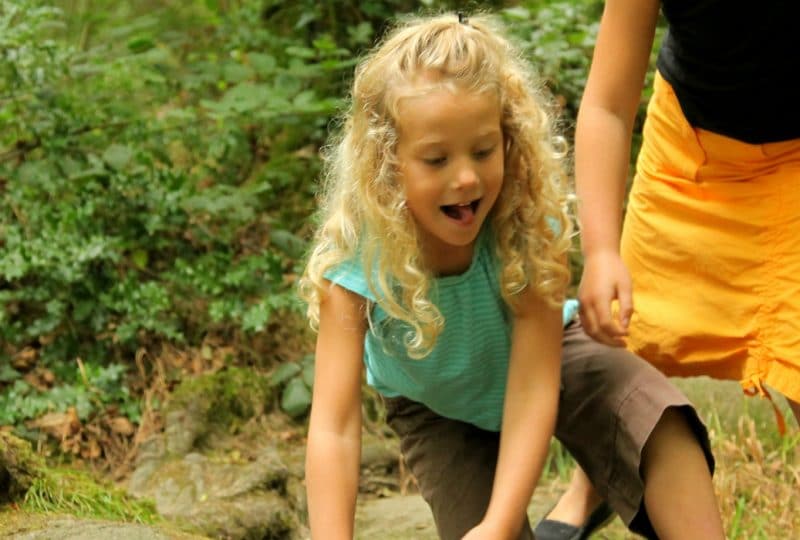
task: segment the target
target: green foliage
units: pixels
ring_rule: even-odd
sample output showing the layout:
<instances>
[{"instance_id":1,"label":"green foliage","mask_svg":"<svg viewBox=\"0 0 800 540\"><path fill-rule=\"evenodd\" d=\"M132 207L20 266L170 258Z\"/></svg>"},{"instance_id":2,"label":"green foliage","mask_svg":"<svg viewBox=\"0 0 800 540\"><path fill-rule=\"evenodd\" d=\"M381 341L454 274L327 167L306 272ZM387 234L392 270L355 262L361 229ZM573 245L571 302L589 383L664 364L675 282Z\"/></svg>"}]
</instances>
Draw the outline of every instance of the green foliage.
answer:
<instances>
[{"instance_id":1,"label":"green foliage","mask_svg":"<svg viewBox=\"0 0 800 540\"><path fill-rule=\"evenodd\" d=\"M550 89L557 97L567 124L572 124L577 113L593 50L603 5L603 0L530 0L517 6L506 8L502 13L508 26Z\"/></svg>"},{"instance_id":2,"label":"green foliage","mask_svg":"<svg viewBox=\"0 0 800 540\"><path fill-rule=\"evenodd\" d=\"M294 238L290 229L302 222L289 212L307 213L310 188L304 180L317 172L316 159L295 159L293 176L281 175L262 154L276 155L280 163L310 141L319 140L325 120L338 103L334 98L316 96L314 83L322 74L342 68L322 44L312 60L266 55L259 47L272 36L265 28L221 43L227 31L250 15L239 9L183 59L176 43L140 36L146 28L150 36L158 36L157 20L144 16L113 32L114 39L129 38L124 49L107 42L84 51L62 40L33 40L32 35L48 35L64 21L61 13L29 1L13 7L5 1L3 73L7 74L0 116L5 151L0 156L4 188L0 218L4 241L0 247L0 316L2 340L18 346L34 343L42 334L50 337L42 352L66 348L69 354L106 356L136 347L151 338L175 340L195 339L216 322L246 331L261 331L276 311L295 308L284 274L293 271L303 248L286 242L270 243L271 234ZM277 205L277 198L294 193L306 194L306 198ZM87 352L85 343L101 342Z\"/></svg>"},{"instance_id":3,"label":"green foliage","mask_svg":"<svg viewBox=\"0 0 800 540\"><path fill-rule=\"evenodd\" d=\"M79 419L86 422L94 411L103 410L113 406L134 422L138 422L140 418L140 409L138 400L131 395L124 378L126 368L122 364L113 363L106 366L93 364L65 366L61 366L60 372L62 383L48 390L39 390L17 374L10 377L4 382L10 383L0 397L0 425L19 425L49 412L64 412L70 408L75 408ZM16 373L13 369L5 373Z\"/></svg>"},{"instance_id":4,"label":"green foliage","mask_svg":"<svg viewBox=\"0 0 800 540\"><path fill-rule=\"evenodd\" d=\"M338 90L320 98L318 80L353 65L330 40L316 40L307 55L258 23L252 2L222 19L212 12L170 13L203 25L212 24L212 32L185 51L186 36L174 36L154 16L142 15L95 36L96 45L83 47L58 36L67 23L65 13L33 1L0 3L1 86L0 99L0 340L11 346L1 350L4 423L17 423L55 407L76 406L84 417L96 400L85 386L66 382L46 395L35 391L7 367L8 355L32 344L48 366L57 367L83 356L89 366L101 366L154 339L197 341L208 330L259 332L282 311L298 309L286 273L293 273L306 246L294 232L310 212L312 179L319 170L315 152L305 149L322 141L326 121L338 104Z\"/></svg>"}]
</instances>

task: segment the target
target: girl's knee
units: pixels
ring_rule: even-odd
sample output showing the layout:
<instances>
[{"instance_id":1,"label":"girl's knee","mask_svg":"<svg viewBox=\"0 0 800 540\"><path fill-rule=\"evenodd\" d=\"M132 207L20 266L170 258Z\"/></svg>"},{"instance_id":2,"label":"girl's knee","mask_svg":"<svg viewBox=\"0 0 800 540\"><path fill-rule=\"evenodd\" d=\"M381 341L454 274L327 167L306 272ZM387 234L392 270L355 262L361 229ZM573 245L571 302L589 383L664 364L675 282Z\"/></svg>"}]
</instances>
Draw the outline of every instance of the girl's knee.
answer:
<instances>
[{"instance_id":1,"label":"girl's knee","mask_svg":"<svg viewBox=\"0 0 800 540\"><path fill-rule=\"evenodd\" d=\"M705 464L709 475L713 474L715 466L715 461L711 452L710 443L706 430L691 406L671 406L665 409L661 417L655 426L642 451L641 472L646 477L649 470L657 466L666 464L675 459L681 460L694 461L699 465L701 459Z\"/></svg>"}]
</instances>

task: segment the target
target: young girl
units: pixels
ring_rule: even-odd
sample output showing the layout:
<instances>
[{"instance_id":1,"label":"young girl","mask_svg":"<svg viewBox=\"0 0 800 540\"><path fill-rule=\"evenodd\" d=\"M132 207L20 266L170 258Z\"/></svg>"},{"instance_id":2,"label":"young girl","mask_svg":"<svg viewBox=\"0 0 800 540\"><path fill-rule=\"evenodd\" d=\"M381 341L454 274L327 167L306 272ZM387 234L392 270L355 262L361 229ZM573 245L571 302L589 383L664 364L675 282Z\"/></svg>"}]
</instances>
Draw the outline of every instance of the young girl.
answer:
<instances>
[{"instance_id":1,"label":"young girl","mask_svg":"<svg viewBox=\"0 0 800 540\"><path fill-rule=\"evenodd\" d=\"M592 342L582 332L571 303L564 303L570 226L564 207L563 175L553 142L548 109L525 64L489 18L446 16L412 20L396 28L356 69L351 105L340 137L329 151L320 227L301 286L313 324L318 325L316 373L308 438L306 470L310 524L314 538L352 538L359 471L361 423L361 373L386 398L388 422L399 435L404 457L431 509L441 538L499 539L533 538L525 511L540 475L554 429L624 521L644 533L663 524L659 534L687 538L723 538L711 483L713 465L705 429L686 399L655 370L628 353Z\"/></svg>"},{"instance_id":2,"label":"young girl","mask_svg":"<svg viewBox=\"0 0 800 540\"><path fill-rule=\"evenodd\" d=\"M767 0L757 3L725 0L607 0L578 120L576 138L576 177L585 265L580 289L582 320L589 334L608 345L626 346L670 376L702 375L739 381L746 391L769 396L767 386L786 396L796 419L800 420L800 111L794 78L800 66L795 44L800 1ZM669 26L658 56L657 71L620 244L621 219L633 124L661 7ZM581 493L587 480L578 476L570 493ZM619 317L612 316L611 303L619 300ZM558 506L551 517L561 520Z\"/></svg>"}]
</instances>

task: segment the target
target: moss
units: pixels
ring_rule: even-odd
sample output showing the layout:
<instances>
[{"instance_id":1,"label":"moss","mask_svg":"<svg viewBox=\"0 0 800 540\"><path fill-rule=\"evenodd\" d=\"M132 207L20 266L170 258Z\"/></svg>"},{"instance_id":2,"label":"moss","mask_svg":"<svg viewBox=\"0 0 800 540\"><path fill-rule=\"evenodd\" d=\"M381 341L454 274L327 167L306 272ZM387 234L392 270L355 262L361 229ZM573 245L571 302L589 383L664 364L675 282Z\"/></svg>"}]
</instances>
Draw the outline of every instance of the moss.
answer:
<instances>
[{"instance_id":1,"label":"moss","mask_svg":"<svg viewBox=\"0 0 800 540\"><path fill-rule=\"evenodd\" d=\"M0 432L0 503L10 502L22 499L33 483L42 476L45 467L43 459L32 450L31 446L28 442L13 436L7 432Z\"/></svg>"},{"instance_id":2,"label":"moss","mask_svg":"<svg viewBox=\"0 0 800 540\"><path fill-rule=\"evenodd\" d=\"M169 410L175 410L200 406L202 413L209 422L226 426L235 425L262 413L271 398L271 391L268 378L245 368L231 367L222 371L189 379L181 383L170 398Z\"/></svg>"},{"instance_id":3,"label":"moss","mask_svg":"<svg viewBox=\"0 0 800 540\"><path fill-rule=\"evenodd\" d=\"M135 500L116 488L98 483L88 473L47 467L43 459L35 453L28 442L13 436L9 433L0 432L0 503L19 502L22 509L33 512L62 513L83 517L152 524L160 520L151 502Z\"/></svg>"}]
</instances>

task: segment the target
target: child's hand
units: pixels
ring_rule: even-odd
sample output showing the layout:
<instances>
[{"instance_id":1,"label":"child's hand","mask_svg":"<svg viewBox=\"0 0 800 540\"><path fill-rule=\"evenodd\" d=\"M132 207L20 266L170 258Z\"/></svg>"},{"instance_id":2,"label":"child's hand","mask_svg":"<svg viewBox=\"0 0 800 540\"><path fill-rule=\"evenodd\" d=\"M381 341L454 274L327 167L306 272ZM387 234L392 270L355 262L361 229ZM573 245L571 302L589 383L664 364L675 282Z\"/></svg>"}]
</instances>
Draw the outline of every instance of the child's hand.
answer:
<instances>
[{"instance_id":1,"label":"child's hand","mask_svg":"<svg viewBox=\"0 0 800 540\"><path fill-rule=\"evenodd\" d=\"M596 340L607 345L620 347L625 345L624 337L628 334L628 325L633 310L631 277L620 256L617 252L606 251L592 254L586 257L579 292L581 322L586 332ZM619 301L619 310L615 317L612 311L612 303L615 299Z\"/></svg>"}]
</instances>

